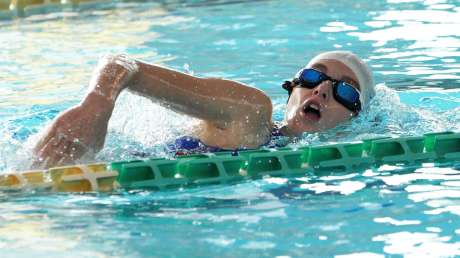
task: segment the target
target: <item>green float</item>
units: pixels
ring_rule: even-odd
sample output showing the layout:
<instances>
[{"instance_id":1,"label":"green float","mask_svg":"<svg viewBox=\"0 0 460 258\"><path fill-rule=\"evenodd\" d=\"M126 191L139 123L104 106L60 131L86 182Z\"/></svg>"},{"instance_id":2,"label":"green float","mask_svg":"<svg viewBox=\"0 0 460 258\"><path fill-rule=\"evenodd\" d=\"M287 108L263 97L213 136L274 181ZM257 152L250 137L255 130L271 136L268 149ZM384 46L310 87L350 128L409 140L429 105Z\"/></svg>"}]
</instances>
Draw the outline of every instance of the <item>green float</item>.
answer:
<instances>
[{"instance_id":1,"label":"green float","mask_svg":"<svg viewBox=\"0 0 460 258\"><path fill-rule=\"evenodd\" d=\"M320 174L326 172L350 172L372 167L376 167L387 164L416 165L427 162L448 162L460 160L460 133L448 132L432 133L417 137L379 138L350 143L319 146L309 146L297 148L260 149L235 152L223 152L181 156L174 159L155 158L144 160L138 160L110 163L109 168L119 172L117 180L122 188L146 188L161 189L182 187L188 185L194 185L226 183L247 178L260 178L266 176L283 176Z\"/></svg>"}]
</instances>

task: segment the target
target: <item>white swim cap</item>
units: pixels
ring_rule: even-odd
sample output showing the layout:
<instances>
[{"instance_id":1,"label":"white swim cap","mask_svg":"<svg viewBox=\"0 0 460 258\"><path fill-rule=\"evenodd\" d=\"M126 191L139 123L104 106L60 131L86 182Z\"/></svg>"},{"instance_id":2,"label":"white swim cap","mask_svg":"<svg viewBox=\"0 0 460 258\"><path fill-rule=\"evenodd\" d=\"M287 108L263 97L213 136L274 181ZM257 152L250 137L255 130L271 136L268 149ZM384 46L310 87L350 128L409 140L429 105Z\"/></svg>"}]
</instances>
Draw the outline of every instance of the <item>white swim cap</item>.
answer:
<instances>
[{"instance_id":1,"label":"white swim cap","mask_svg":"<svg viewBox=\"0 0 460 258\"><path fill-rule=\"evenodd\" d=\"M361 94L360 99L363 110L368 105L370 100L375 94L374 84L372 74L366 63L353 53L348 51L328 51L320 54L316 56L308 63L306 67L310 67L321 60L336 60L341 62L352 70L356 76L360 85L360 92Z\"/></svg>"}]
</instances>

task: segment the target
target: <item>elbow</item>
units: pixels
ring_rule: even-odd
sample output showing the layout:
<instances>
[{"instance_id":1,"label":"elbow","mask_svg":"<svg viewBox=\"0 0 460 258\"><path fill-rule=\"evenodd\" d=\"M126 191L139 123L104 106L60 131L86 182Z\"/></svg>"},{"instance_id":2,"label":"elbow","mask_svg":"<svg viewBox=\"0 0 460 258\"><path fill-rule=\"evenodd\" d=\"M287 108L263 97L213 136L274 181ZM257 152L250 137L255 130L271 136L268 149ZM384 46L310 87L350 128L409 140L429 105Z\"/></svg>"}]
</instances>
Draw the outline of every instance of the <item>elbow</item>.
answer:
<instances>
[{"instance_id":1,"label":"elbow","mask_svg":"<svg viewBox=\"0 0 460 258\"><path fill-rule=\"evenodd\" d=\"M252 95L252 99L250 102L252 105L253 109L255 109L259 115L265 119L271 119L273 108L272 102L269 96L267 95L262 91L258 89L255 89L256 93Z\"/></svg>"}]
</instances>

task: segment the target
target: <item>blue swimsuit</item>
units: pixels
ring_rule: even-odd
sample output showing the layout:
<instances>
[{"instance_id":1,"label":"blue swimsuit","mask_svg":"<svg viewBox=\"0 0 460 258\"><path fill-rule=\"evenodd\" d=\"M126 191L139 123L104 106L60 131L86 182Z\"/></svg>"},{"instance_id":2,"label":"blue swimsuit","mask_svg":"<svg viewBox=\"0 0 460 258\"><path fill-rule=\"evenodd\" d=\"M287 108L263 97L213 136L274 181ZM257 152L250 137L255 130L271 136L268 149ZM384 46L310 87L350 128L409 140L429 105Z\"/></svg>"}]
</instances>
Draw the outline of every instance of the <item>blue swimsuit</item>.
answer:
<instances>
[{"instance_id":1,"label":"blue swimsuit","mask_svg":"<svg viewBox=\"0 0 460 258\"><path fill-rule=\"evenodd\" d=\"M174 143L167 144L167 147L170 152L175 153L176 156L198 153L214 152L225 151L232 151L217 147L209 146L205 145L201 140L195 137L187 136L183 136L176 139ZM284 143L280 143L279 139L283 136L280 131L279 126L275 124L274 128L272 129L271 138L267 143L262 146L272 148L277 147L281 147L287 145Z\"/></svg>"}]
</instances>

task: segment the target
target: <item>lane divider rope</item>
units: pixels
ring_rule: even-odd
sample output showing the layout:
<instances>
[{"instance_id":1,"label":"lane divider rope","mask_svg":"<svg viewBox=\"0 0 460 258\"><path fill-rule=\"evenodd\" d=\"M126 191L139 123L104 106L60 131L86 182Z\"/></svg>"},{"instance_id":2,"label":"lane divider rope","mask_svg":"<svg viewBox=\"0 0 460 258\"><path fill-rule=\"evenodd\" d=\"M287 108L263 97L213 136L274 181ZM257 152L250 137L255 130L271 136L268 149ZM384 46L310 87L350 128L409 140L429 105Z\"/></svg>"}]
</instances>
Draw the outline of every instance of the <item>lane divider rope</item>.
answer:
<instances>
[{"instance_id":1,"label":"lane divider rope","mask_svg":"<svg viewBox=\"0 0 460 258\"><path fill-rule=\"evenodd\" d=\"M450 163L460 161L460 133L448 132L426 134L422 136L401 137L395 138L383 137L348 143L314 146L288 147L273 149L262 149L233 152L220 152L179 156L174 158L161 158L157 157L141 160L122 161L109 163L86 164L22 172L0 173L0 189L51 189L55 191L77 192L94 191L113 191L119 187L127 189L141 189L146 188L158 190L188 186L227 183L248 178L259 178L267 176L282 177L298 175L320 175L326 173L344 173L362 171L388 164L415 166L425 163Z\"/></svg>"}]
</instances>

